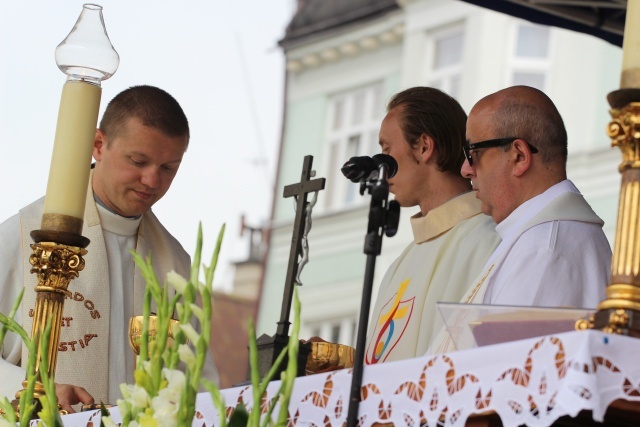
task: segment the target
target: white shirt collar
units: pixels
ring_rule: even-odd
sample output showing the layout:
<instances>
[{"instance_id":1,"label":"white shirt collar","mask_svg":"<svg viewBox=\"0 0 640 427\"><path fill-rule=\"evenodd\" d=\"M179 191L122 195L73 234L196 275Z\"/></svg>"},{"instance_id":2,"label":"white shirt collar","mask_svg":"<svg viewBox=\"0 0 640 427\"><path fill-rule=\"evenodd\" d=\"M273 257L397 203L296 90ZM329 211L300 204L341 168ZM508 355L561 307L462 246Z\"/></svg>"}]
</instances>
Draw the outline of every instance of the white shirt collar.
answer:
<instances>
[{"instance_id":1,"label":"white shirt collar","mask_svg":"<svg viewBox=\"0 0 640 427\"><path fill-rule=\"evenodd\" d=\"M141 216L134 218L127 218L114 213L97 203L96 205L101 222L101 227L105 230L119 235L128 236L133 236L137 234L137 231L142 218Z\"/></svg>"}]
</instances>

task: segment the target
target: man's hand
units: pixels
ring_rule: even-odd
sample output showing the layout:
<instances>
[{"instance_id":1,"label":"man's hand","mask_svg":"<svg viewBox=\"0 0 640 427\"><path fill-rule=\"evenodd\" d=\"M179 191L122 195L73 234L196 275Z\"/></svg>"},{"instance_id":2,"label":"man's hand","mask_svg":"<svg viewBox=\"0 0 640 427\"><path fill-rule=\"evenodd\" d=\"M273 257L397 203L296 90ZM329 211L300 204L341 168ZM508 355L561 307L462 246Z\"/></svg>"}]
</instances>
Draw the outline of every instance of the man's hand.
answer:
<instances>
[{"instance_id":1,"label":"man's hand","mask_svg":"<svg viewBox=\"0 0 640 427\"><path fill-rule=\"evenodd\" d=\"M58 403L62 410L66 410L69 413L75 413L75 411L71 405L75 405L80 403L85 404L94 404L94 399L84 388L67 384L56 384L56 394L58 399Z\"/></svg>"}]
</instances>

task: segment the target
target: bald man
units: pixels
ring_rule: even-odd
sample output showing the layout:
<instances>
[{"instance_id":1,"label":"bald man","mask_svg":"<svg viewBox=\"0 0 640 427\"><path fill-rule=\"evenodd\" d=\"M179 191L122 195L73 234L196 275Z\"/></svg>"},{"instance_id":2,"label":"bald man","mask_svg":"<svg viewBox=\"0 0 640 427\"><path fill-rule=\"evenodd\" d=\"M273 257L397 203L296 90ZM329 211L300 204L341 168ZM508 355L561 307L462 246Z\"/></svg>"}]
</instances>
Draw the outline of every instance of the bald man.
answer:
<instances>
[{"instance_id":1,"label":"bald man","mask_svg":"<svg viewBox=\"0 0 640 427\"><path fill-rule=\"evenodd\" d=\"M461 169L462 176L470 178L483 212L493 218L502 242L488 260L482 273L472 284L462 302L510 305L543 306L569 306L593 308L604 298L610 270L611 249L602 229L604 223L595 213L566 174L567 148L567 135L561 116L552 101L541 91L527 86L516 86L499 91L480 100L471 110L466 127L467 144L463 149L466 158Z\"/></svg>"}]
</instances>

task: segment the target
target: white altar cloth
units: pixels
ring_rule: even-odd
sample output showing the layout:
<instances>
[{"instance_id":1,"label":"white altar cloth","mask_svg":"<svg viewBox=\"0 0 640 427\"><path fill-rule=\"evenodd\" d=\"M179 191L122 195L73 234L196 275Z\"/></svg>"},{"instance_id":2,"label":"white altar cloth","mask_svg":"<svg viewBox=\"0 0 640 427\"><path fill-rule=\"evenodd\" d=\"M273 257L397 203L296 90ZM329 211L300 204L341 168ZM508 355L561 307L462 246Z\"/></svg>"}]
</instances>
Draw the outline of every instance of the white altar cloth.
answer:
<instances>
[{"instance_id":1,"label":"white altar cloth","mask_svg":"<svg viewBox=\"0 0 640 427\"><path fill-rule=\"evenodd\" d=\"M470 415L494 410L506 425L547 426L563 415L575 416L582 410L592 410L594 420L602 421L608 405L618 398L640 402L640 340L596 331L579 331L494 345L442 355L407 360L366 367L363 374L363 398L359 411L360 426L367 427L377 422L418 427L422 422L434 427L440 419L445 426L463 426ZM289 410L292 424L314 426L341 426L346 420L351 379L350 369L296 379ZM198 397L198 413L192 426L217 426L220 422L208 393L200 393ZM228 411L243 401L249 410L253 407L251 390L248 386L223 390ZM63 416L64 426L99 426L98 411ZM261 405L264 410L278 384L272 382ZM111 412L115 421L121 420L115 407Z\"/></svg>"}]
</instances>

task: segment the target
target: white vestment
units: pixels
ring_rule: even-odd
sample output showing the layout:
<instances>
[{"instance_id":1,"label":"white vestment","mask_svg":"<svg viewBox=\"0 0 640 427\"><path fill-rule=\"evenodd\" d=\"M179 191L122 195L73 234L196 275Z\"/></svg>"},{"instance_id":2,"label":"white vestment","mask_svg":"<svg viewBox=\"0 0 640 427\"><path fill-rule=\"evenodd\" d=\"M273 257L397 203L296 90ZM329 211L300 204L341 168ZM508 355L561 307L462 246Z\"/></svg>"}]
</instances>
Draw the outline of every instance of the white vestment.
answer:
<instances>
[{"instance_id":1,"label":"white vestment","mask_svg":"<svg viewBox=\"0 0 640 427\"><path fill-rule=\"evenodd\" d=\"M587 308L594 308L604 299L610 273L611 249L602 229L604 223L595 213L570 180L565 180L521 205L495 228L502 237L502 242L488 261L483 273L472 289L486 276L471 302L482 302L486 304L540 306L569 306Z\"/></svg>"},{"instance_id":2,"label":"white vestment","mask_svg":"<svg viewBox=\"0 0 640 427\"><path fill-rule=\"evenodd\" d=\"M494 230L495 225L491 218L481 213L480 204L473 193L469 192L456 197L429 212L423 217L419 214L411 218L414 240L391 266L382 280L368 329L365 359L367 364L406 359L423 355L428 348L432 335L439 331L443 324L436 305L438 301L458 302L472 281L500 241Z\"/></svg>"},{"instance_id":3,"label":"white vestment","mask_svg":"<svg viewBox=\"0 0 640 427\"><path fill-rule=\"evenodd\" d=\"M133 382L133 354L128 343L128 322L130 313L141 316L145 282L139 270L132 268L131 255L126 249L135 243L135 250L144 257L151 256L157 277L163 281L169 271L174 270L186 278L190 276L190 258L179 243L162 225L151 211L142 215L136 236L123 236L121 225L108 220L104 231L92 191L88 191L82 235L90 239L84 269L67 287L72 296L65 301L55 380L60 383L84 387L98 402L113 403L120 397L118 385L124 379L129 383ZM29 312L35 304L35 293L33 289L37 282L36 276L30 273L29 257L32 253L30 231L40 228L44 198L28 206L0 225L0 279L1 287L0 312L7 314L21 289L25 288L22 306L16 314L16 319L30 335L32 320ZM0 362L0 393L11 399L20 388L26 372L19 365L22 358L26 358L26 351L17 335L8 332L3 347ZM202 376L217 381L218 376L209 353ZM102 216L108 218L111 214L102 209ZM121 243L123 252L116 249ZM115 260L114 255L120 254L120 259Z\"/></svg>"},{"instance_id":4,"label":"white vestment","mask_svg":"<svg viewBox=\"0 0 640 427\"><path fill-rule=\"evenodd\" d=\"M495 228L503 240L488 260L482 272L473 282L461 302L466 303L527 306L567 306L587 308L595 308L604 297L610 273L611 251L609 244L602 230L603 222L595 213L571 181L565 180L551 187L543 193L522 204ZM455 350L446 331L442 332L428 353L439 353Z\"/></svg>"}]
</instances>

